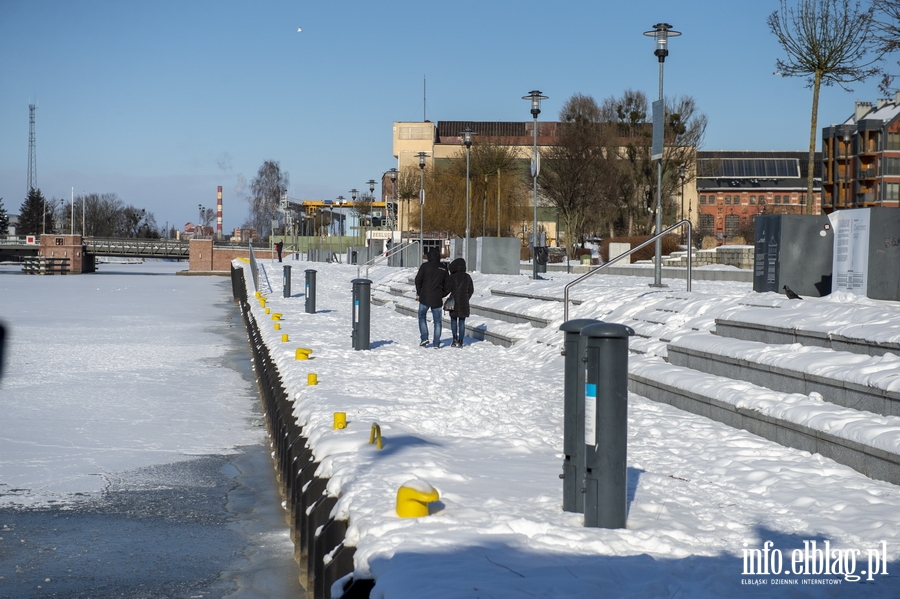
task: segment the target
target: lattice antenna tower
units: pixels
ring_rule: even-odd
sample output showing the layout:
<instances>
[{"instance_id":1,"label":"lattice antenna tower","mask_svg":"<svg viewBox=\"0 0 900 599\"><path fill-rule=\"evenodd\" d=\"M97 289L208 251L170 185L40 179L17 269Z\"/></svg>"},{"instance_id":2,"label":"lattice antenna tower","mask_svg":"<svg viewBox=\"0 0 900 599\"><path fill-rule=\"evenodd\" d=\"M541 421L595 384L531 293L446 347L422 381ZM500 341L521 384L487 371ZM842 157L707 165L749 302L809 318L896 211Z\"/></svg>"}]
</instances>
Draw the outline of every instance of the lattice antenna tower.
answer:
<instances>
[{"instance_id":1,"label":"lattice antenna tower","mask_svg":"<svg viewBox=\"0 0 900 599\"><path fill-rule=\"evenodd\" d=\"M28 192L30 193L31 189L38 189L37 180L36 144L35 135L35 120L36 104L29 104L29 143L28 166Z\"/></svg>"}]
</instances>

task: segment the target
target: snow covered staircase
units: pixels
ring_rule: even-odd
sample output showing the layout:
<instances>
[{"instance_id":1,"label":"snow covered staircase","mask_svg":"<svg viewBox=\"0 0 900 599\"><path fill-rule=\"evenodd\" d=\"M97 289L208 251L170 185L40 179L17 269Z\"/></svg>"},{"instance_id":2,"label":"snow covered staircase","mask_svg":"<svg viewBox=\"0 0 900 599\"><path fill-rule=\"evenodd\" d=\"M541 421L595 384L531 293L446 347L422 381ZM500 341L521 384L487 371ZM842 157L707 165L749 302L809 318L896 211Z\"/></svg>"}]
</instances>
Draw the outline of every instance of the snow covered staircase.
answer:
<instances>
[{"instance_id":1,"label":"snow covered staircase","mask_svg":"<svg viewBox=\"0 0 900 599\"><path fill-rule=\"evenodd\" d=\"M645 354L630 358L630 391L745 430L790 447L821 454L875 479L900 484L900 347L895 340L900 326L896 309L862 306L854 310L852 321L847 318L846 305L807 301L790 303L751 296L748 302L725 309L714 318L715 325L677 331L656 313L666 304L677 310L677 300L633 313L634 322L624 322L646 337L631 340L634 351Z\"/></svg>"}]
</instances>

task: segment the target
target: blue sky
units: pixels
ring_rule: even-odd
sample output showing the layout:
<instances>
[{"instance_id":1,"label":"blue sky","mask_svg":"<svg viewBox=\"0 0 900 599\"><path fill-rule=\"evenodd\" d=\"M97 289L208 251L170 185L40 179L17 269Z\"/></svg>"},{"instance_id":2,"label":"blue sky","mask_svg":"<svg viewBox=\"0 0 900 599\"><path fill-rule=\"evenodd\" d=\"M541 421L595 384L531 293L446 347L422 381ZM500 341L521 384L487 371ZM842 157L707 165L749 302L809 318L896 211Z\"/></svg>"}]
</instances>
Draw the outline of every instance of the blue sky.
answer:
<instances>
[{"instance_id":1,"label":"blue sky","mask_svg":"<svg viewBox=\"0 0 900 599\"><path fill-rule=\"evenodd\" d=\"M401 0L361 1L242 1L0 0L0 196L9 213L16 213L26 195L28 154L28 104L37 100L36 133L38 185L47 197L69 198L70 193L117 193L124 202L153 211L159 224L180 227L196 218L198 205L215 206L216 186L223 185L225 231L241 225L247 216L246 186L265 160L277 160L290 175L290 197L328 200L361 188L397 163L391 155L391 122L423 119L423 77L427 77L427 119L432 120L530 121L529 104L520 98L534 88L546 94L541 120L556 120L560 106L575 92L602 100L636 88L655 100L658 94L658 68L652 39L641 34L663 20L683 34L670 42L670 55L665 64L665 95L691 95L710 118L703 149L804 150L808 143L811 94L804 81L773 75L781 50L764 21L778 1L649 0L635 3L582 0L553 3L530 0L429 2ZM876 101L877 81L871 80L848 91L823 87L819 113L819 128L848 118L856 100Z\"/></svg>"}]
</instances>

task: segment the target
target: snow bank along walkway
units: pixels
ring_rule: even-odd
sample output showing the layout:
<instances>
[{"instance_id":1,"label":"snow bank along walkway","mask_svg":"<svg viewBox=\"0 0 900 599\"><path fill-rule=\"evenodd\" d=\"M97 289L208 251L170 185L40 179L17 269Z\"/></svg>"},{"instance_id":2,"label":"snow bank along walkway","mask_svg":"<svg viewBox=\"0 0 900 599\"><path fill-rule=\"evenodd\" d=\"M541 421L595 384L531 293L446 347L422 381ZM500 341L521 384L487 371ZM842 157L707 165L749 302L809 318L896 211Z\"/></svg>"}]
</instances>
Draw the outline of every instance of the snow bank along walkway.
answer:
<instances>
[{"instance_id":1,"label":"snow bank along walkway","mask_svg":"<svg viewBox=\"0 0 900 599\"><path fill-rule=\"evenodd\" d=\"M874 479L900 485L900 307L872 302L859 305L854 297L791 301L774 294L746 294L738 300L718 298L712 293L660 290L604 295L602 304L591 297L590 288L575 292L571 318L593 318L628 325L637 333L630 343L630 392L741 429L785 446L822 455ZM330 597L333 589L344 588L344 597L366 596L373 582L362 578L353 579L355 545L361 532L348 525L346 507L340 500L344 478L335 474L323 436L327 423L309 421L313 412L288 398L278 358L272 359L256 319L260 309L245 294L254 287L248 271L237 265L233 271L236 298L241 294L259 376L273 390L267 409L277 461L305 585L315 597ZM511 277L486 289L475 272L477 294L472 299L472 317L467 320L468 336L508 347L523 342L562 349L562 284L522 285L523 277ZM372 304L394 307L397 313L416 316L415 293L410 269L381 269L372 287ZM270 297L281 290L267 281L259 285ZM332 331L332 336L345 333L350 347L349 321L344 331Z\"/></svg>"},{"instance_id":2,"label":"snow bank along walkway","mask_svg":"<svg viewBox=\"0 0 900 599\"><path fill-rule=\"evenodd\" d=\"M900 485L900 307L855 306L839 303L748 297L737 306L719 305L714 319L709 312L708 303L716 304L715 298L706 298L702 313L696 313L700 304L690 293L666 292L644 301L598 311L572 310L581 316L630 325L639 337L631 343L630 391L762 436L786 446L821 454L876 479ZM500 309L473 298L472 316L466 323L469 335L508 347L520 340L511 324L524 324L558 331L552 315L557 313L562 296L524 293L513 288L491 288L491 295L522 298L517 310ZM382 305L393 301L396 311L416 317L415 290L411 278L376 285L373 301ZM547 343L559 343L550 336Z\"/></svg>"}]
</instances>

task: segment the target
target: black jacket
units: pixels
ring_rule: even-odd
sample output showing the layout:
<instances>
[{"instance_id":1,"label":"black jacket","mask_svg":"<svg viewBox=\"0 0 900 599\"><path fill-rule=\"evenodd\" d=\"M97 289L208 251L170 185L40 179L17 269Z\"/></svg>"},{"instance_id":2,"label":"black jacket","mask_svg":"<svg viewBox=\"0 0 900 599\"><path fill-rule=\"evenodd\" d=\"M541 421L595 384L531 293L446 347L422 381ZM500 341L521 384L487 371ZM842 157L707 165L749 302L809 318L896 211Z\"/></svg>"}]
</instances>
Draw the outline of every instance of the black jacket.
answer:
<instances>
[{"instance_id":1,"label":"black jacket","mask_svg":"<svg viewBox=\"0 0 900 599\"><path fill-rule=\"evenodd\" d=\"M474 292L474 286L472 278L466 271L466 264L464 258L457 258L449 264L451 295L453 296L455 304L454 309L450 311L450 316L456 318L468 318L470 315L470 305L469 301Z\"/></svg>"},{"instance_id":2,"label":"black jacket","mask_svg":"<svg viewBox=\"0 0 900 599\"><path fill-rule=\"evenodd\" d=\"M436 308L443 305L443 298L450 293L449 273L440 265L440 252L436 249L431 249L428 254L428 261L421 265L415 278L416 292L419 302L431 308Z\"/></svg>"}]
</instances>

